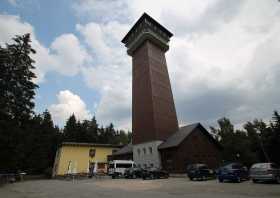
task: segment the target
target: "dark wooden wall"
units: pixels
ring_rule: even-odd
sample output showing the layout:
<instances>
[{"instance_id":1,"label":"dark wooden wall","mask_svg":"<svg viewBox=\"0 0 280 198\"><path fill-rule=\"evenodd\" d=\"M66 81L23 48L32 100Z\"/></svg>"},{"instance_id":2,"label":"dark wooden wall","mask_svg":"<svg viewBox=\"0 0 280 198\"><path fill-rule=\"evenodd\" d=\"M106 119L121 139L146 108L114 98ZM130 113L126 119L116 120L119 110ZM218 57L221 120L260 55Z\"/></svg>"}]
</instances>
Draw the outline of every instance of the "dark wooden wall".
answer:
<instances>
[{"instance_id":1,"label":"dark wooden wall","mask_svg":"<svg viewBox=\"0 0 280 198\"><path fill-rule=\"evenodd\" d=\"M145 41L134 53L132 58L133 72L132 95L132 139L133 145L156 140L165 140L178 130L178 123L177 118L170 82L165 55L165 53L161 48L149 41Z\"/></svg>"},{"instance_id":2,"label":"dark wooden wall","mask_svg":"<svg viewBox=\"0 0 280 198\"><path fill-rule=\"evenodd\" d=\"M186 172L186 168L188 164L197 163L203 163L207 164L211 168L216 168L220 166L221 160L221 148L216 144L206 135L201 131L204 129L196 128L179 146L171 148L160 150L163 169L176 173L182 173Z\"/></svg>"}]
</instances>

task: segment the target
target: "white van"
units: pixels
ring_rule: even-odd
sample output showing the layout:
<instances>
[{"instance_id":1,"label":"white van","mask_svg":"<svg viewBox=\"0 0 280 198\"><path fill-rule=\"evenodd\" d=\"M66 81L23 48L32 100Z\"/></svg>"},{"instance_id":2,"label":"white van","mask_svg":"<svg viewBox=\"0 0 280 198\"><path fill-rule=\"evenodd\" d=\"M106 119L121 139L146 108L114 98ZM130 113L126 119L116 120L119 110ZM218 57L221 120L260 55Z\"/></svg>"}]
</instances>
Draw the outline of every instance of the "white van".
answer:
<instances>
[{"instance_id":1,"label":"white van","mask_svg":"<svg viewBox=\"0 0 280 198\"><path fill-rule=\"evenodd\" d=\"M127 168L136 167L136 163L135 165L134 161L130 160L114 160L110 162L109 161L109 165L108 174L113 177L111 178L123 177L124 175L124 173Z\"/></svg>"}]
</instances>

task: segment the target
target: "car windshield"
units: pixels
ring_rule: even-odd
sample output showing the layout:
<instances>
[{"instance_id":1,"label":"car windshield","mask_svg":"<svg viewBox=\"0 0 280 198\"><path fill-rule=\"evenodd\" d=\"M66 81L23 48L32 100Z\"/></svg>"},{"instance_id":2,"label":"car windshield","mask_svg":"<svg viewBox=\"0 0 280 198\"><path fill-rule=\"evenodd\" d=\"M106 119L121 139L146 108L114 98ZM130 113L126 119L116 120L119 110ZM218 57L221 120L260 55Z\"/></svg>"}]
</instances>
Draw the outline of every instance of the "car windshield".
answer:
<instances>
[{"instance_id":1,"label":"car windshield","mask_svg":"<svg viewBox=\"0 0 280 198\"><path fill-rule=\"evenodd\" d=\"M270 167L270 164L266 163L257 163L259 164L254 164L252 167L252 169L266 169Z\"/></svg>"}]
</instances>

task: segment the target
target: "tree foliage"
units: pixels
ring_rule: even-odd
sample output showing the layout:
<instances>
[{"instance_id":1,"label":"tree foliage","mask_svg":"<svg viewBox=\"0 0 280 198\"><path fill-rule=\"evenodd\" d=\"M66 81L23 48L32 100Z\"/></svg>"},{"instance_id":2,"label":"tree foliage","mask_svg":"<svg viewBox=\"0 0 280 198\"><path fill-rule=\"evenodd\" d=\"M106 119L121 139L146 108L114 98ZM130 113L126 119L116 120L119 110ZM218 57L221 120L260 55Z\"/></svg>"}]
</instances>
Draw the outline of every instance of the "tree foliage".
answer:
<instances>
[{"instance_id":1,"label":"tree foliage","mask_svg":"<svg viewBox=\"0 0 280 198\"><path fill-rule=\"evenodd\" d=\"M253 122L248 122L243 126L244 130L235 130L229 119L225 118L218 120L218 128L211 127L210 129L216 139L220 142L223 147L223 161L240 161L249 166L253 163L260 162L266 162L270 161L280 163L280 157L279 153L280 147L280 117L277 111L275 111L269 126L264 121L255 119Z\"/></svg>"},{"instance_id":2,"label":"tree foliage","mask_svg":"<svg viewBox=\"0 0 280 198\"><path fill-rule=\"evenodd\" d=\"M112 123L108 125L105 129L102 125L100 128L94 116L91 120L77 121L77 120L74 114L72 114L66 122L66 124L63 130L63 140L65 141L84 142L88 142L88 143L92 142L108 144L126 144L130 142L131 138L131 134L132 133L128 132L127 133L122 130L119 131L114 129L114 125Z\"/></svg>"},{"instance_id":3,"label":"tree foliage","mask_svg":"<svg viewBox=\"0 0 280 198\"><path fill-rule=\"evenodd\" d=\"M30 44L30 34L26 34L22 36L16 36L13 40L13 44L6 44L6 47L0 47L0 69L1 73L0 80L0 108L1 114L14 120L20 122L30 117L31 114L33 113L35 90L38 86L32 81L36 76L33 72L34 66L33 67L34 60L29 56L35 53Z\"/></svg>"},{"instance_id":4,"label":"tree foliage","mask_svg":"<svg viewBox=\"0 0 280 198\"><path fill-rule=\"evenodd\" d=\"M8 44L4 47L0 46L0 100L0 157L1 159L0 168L12 169L16 169L20 168L25 156L24 154L26 135L26 128L33 114L35 90L38 86L32 81L35 76L33 72L34 67L33 65L34 61L30 57L30 55L35 53L30 44L30 34L26 34L22 36L16 36L13 40L12 44Z\"/></svg>"}]
</instances>

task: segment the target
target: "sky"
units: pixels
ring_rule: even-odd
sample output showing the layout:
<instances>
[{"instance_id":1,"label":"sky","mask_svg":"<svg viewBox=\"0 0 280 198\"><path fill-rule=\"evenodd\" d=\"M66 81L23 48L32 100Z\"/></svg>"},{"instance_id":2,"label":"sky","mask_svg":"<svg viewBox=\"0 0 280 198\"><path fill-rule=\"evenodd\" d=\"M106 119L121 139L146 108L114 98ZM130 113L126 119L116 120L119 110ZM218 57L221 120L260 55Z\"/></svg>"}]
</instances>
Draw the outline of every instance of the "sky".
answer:
<instances>
[{"instance_id":1,"label":"sky","mask_svg":"<svg viewBox=\"0 0 280 198\"><path fill-rule=\"evenodd\" d=\"M268 121L272 116L274 110L280 111L280 92L279 88L280 66L280 2L276 0L209 0L200 1L194 0L177 1L163 0L159 1L143 0L39 0L0 0L0 45L11 42L11 37L31 32L33 48L38 52L32 57L35 61L37 79L33 80L41 87L36 91L35 104L35 112L40 113L47 109L51 112L55 123L63 127L67 118L73 113L81 120L90 119L94 116L100 124L105 126L112 122L119 129L131 130L132 72L131 58L126 53L126 49L121 40L140 16L146 12L174 34L170 42L170 48L166 55L168 67L179 124L184 125L200 121L205 127L216 126L218 118L228 117L236 127L240 127L247 121L251 121L256 118Z\"/></svg>"}]
</instances>

